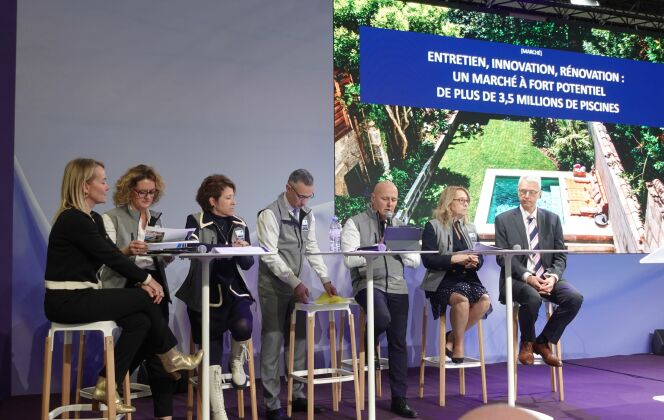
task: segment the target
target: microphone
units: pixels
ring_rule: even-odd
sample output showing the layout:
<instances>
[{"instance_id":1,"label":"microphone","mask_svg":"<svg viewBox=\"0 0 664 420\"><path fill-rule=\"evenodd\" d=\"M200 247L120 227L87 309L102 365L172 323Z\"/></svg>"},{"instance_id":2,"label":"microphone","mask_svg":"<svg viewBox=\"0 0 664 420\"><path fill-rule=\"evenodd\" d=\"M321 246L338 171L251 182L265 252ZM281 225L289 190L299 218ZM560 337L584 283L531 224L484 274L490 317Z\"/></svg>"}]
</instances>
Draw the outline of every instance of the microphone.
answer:
<instances>
[{"instance_id":1,"label":"microphone","mask_svg":"<svg viewBox=\"0 0 664 420\"><path fill-rule=\"evenodd\" d=\"M388 212L385 212L386 224L387 227L391 227L392 225L392 218L394 217L394 213L390 211L386 211Z\"/></svg>"}]
</instances>

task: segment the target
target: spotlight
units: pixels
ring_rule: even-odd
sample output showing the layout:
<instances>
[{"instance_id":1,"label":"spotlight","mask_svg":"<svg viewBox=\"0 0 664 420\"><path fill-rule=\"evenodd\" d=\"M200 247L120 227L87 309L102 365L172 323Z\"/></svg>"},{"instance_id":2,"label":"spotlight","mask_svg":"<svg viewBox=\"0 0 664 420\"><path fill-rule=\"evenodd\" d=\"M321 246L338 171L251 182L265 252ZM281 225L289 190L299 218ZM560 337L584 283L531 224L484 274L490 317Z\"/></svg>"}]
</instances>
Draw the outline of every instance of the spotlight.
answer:
<instances>
[{"instance_id":1,"label":"spotlight","mask_svg":"<svg viewBox=\"0 0 664 420\"><path fill-rule=\"evenodd\" d=\"M570 0L570 3L573 5L591 7L598 7L599 5L599 1L595 0Z\"/></svg>"}]
</instances>

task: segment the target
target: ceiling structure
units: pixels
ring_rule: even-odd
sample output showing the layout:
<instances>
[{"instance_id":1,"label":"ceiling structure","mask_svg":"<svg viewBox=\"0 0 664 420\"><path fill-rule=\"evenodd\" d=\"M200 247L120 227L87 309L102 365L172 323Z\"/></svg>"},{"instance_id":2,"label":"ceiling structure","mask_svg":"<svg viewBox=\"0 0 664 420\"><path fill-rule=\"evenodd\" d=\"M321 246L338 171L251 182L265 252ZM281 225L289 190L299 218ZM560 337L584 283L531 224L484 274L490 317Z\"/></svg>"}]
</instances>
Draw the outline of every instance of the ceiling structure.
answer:
<instances>
[{"instance_id":1,"label":"ceiling structure","mask_svg":"<svg viewBox=\"0 0 664 420\"><path fill-rule=\"evenodd\" d=\"M598 6L583 6L571 4L571 0L535 0L525 1L503 0L426 0L422 3L442 5L470 10L501 14L516 17L534 20L568 23L575 22L582 25L615 30L659 37L664 37L664 0L597 0Z\"/></svg>"}]
</instances>

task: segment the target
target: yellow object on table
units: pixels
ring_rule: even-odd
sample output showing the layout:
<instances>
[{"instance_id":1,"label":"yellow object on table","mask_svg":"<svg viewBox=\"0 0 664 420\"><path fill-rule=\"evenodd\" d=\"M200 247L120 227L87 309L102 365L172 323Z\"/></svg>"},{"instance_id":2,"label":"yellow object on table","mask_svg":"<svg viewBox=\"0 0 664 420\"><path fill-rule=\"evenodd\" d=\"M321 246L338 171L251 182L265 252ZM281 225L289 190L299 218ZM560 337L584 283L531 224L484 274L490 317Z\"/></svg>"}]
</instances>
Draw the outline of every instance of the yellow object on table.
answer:
<instances>
[{"instance_id":1,"label":"yellow object on table","mask_svg":"<svg viewBox=\"0 0 664 420\"><path fill-rule=\"evenodd\" d=\"M332 296L328 295L325 291L313 302L316 304L329 304L348 303L350 302L350 298L348 298L336 295Z\"/></svg>"}]
</instances>

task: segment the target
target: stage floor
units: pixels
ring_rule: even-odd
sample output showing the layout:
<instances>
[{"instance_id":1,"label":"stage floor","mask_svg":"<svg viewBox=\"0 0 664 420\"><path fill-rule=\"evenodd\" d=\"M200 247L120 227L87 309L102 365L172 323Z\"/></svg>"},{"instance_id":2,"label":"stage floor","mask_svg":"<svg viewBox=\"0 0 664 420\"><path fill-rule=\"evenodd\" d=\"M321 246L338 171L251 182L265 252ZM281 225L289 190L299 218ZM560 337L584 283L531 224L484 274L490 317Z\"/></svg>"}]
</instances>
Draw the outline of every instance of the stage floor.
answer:
<instances>
[{"instance_id":1,"label":"stage floor","mask_svg":"<svg viewBox=\"0 0 664 420\"><path fill-rule=\"evenodd\" d=\"M664 418L664 402L653 401L653 396L664 395L664 357L652 355L633 355L573 360L566 363L564 368L565 402L559 402L556 394L550 391L549 372L547 366L519 367L517 404L549 415L557 419L627 419ZM466 369L466 397L458 394L458 370L448 370L446 407L438 407L438 369L426 368L424 399L417 398L419 368L410 368L409 373L409 403L423 419L457 418L473 408L482 405L479 369ZM329 384L316 387L316 404L327 409L324 413L316 415L316 419L354 419L353 391L349 382L343 384L342 402L339 414L331 411L331 392ZM40 395L16 397L0 402L0 419L39 419ZM506 367L504 363L487 365L487 382L489 403L505 403L507 399L506 378ZM390 397L388 372L384 371L382 376L383 398L376 401L377 416L380 420L399 418L389 411ZM152 404L149 398L135 400L137 411L134 420L152 419ZM226 407L230 418L237 418L237 407L235 392L225 391ZM177 394L175 404L175 419L185 419L186 394ZM258 386L259 417L264 417L260 386ZM246 403L245 418L250 418L247 392L245 398ZM306 419L306 413L295 413L293 419ZM286 384L282 388L282 403L285 399Z\"/></svg>"}]
</instances>

